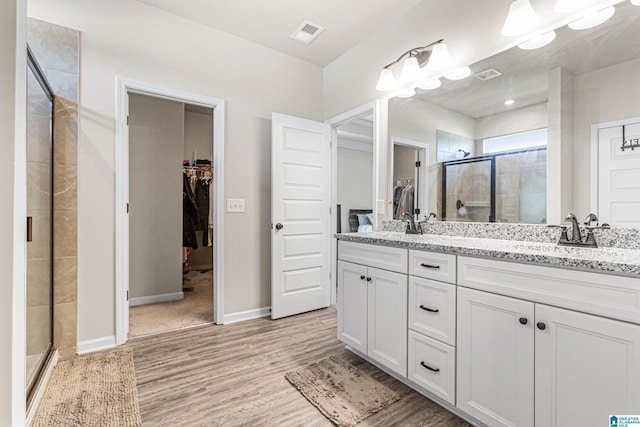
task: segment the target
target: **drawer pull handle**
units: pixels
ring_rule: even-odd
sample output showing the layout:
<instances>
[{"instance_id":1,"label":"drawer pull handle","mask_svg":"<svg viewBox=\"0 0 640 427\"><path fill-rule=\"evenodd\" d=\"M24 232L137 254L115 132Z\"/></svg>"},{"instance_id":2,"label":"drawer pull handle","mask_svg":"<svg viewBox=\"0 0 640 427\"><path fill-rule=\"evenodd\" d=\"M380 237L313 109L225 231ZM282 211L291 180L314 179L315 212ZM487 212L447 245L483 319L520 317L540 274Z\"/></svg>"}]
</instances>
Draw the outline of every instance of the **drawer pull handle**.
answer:
<instances>
[{"instance_id":1,"label":"drawer pull handle","mask_svg":"<svg viewBox=\"0 0 640 427\"><path fill-rule=\"evenodd\" d=\"M438 368L433 368L429 366L422 361L421 360L420 365L423 367L431 371L435 372L439 372L441 370Z\"/></svg>"},{"instance_id":2,"label":"drawer pull handle","mask_svg":"<svg viewBox=\"0 0 640 427\"><path fill-rule=\"evenodd\" d=\"M425 305L420 305L420 308L426 311L434 313L438 313L439 311L439 309L431 309L427 307L423 306Z\"/></svg>"},{"instance_id":3,"label":"drawer pull handle","mask_svg":"<svg viewBox=\"0 0 640 427\"><path fill-rule=\"evenodd\" d=\"M425 268L435 269L439 269L441 267L438 265L434 265L422 263L420 265Z\"/></svg>"},{"instance_id":4,"label":"drawer pull handle","mask_svg":"<svg viewBox=\"0 0 640 427\"><path fill-rule=\"evenodd\" d=\"M366 277L363 275L361 275L360 278L362 280L364 280Z\"/></svg>"}]
</instances>

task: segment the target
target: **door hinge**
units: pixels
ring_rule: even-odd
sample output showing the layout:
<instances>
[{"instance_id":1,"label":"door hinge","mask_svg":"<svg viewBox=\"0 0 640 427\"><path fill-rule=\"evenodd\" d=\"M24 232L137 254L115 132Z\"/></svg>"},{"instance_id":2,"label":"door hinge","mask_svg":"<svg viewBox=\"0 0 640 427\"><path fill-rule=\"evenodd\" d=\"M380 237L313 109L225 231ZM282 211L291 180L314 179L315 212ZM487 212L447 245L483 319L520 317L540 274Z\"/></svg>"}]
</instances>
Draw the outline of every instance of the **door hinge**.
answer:
<instances>
[{"instance_id":1,"label":"door hinge","mask_svg":"<svg viewBox=\"0 0 640 427\"><path fill-rule=\"evenodd\" d=\"M128 202L126 205L126 213L128 214L130 210L130 207Z\"/></svg>"},{"instance_id":2,"label":"door hinge","mask_svg":"<svg viewBox=\"0 0 640 427\"><path fill-rule=\"evenodd\" d=\"M126 293L126 298L128 302L129 300L129 290L127 290Z\"/></svg>"},{"instance_id":3,"label":"door hinge","mask_svg":"<svg viewBox=\"0 0 640 427\"><path fill-rule=\"evenodd\" d=\"M126 125L129 126L129 115L127 115L126 120Z\"/></svg>"},{"instance_id":4,"label":"door hinge","mask_svg":"<svg viewBox=\"0 0 640 427\"><path fill-rule=\"evenodd\" d=\"M416 167L420 167L421 166L421 162L420 161L416 161L415 165Z\"/></svg>"}]
</instances>

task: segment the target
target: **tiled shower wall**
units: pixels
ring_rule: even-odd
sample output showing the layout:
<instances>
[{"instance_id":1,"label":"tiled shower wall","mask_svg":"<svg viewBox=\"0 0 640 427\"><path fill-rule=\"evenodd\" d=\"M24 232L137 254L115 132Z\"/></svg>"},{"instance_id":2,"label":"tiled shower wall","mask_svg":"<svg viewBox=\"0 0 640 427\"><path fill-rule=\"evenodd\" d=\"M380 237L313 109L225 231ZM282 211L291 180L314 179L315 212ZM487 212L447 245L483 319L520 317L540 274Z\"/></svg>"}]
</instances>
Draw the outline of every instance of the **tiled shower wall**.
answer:
<instances>
[{"instance_id":1,"label":"tiled shower wall","mask_svg":"<svg viewBox=\"0 0 640 427\"><path fill-rule=\"evenodd\" d=\"M74 30L34 19L28 19L28 41L32 51L56 95L54 103L54 141L53 164L54 171L53 186L54 245L53 250L54 263L53 298L53 346L58 348L60 357L65 358L76 354L77 336L77 166L79 67L79 32Z\"/></svg>"}]
</instances>

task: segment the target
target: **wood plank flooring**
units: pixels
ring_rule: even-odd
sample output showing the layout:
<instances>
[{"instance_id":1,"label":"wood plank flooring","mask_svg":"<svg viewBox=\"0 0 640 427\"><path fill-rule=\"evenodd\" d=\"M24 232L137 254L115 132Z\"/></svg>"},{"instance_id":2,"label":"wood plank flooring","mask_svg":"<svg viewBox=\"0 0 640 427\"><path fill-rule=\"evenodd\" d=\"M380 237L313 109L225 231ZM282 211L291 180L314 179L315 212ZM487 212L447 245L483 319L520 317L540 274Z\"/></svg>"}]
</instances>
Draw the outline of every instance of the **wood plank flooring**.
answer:
<instances>
[{"instance_id":1,"label":"wood plank flooring","mask_svg":"<svg viewBox=\"0 0 640 427\"><path fill-rule=\"evenodd\" d=\"M333 354L338 354L360 369L402 395L401 399L363 421L359 426L422 426L427 427L470 426L452 413L443 413L439 406L345 349L344 344L336 339L336 311L330 308L274 321L265 318L224 326L211 325L130 340L127 346L133 348L141 414L144 426L329 426L333 425L283 377L286 372L305 366Z\"/></svg>"}]
</instances>

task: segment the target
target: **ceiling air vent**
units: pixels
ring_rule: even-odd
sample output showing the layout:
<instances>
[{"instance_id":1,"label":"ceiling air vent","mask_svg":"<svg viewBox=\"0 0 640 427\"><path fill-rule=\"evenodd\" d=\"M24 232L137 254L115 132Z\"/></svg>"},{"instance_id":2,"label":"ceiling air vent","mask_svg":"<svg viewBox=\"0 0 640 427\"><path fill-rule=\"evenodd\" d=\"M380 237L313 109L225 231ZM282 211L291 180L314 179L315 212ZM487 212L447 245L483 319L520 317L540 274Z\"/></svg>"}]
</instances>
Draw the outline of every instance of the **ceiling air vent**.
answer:
<instances>
[{"instance_id":1,"label":"ceiling air vent","mask_svg":"<svg viewBox=\"0 0 640 427\"><path fill-rule=\"evenodd\" d=\"M478 79L478 80L485 81L495 78L503 74L493 68L489 68L489 69L484 70L474 74L474 77Z\"/></svg>"},{"instance_id":2,"label":"ceiling air vent","mask_svg":"<svg viewBox=\"0 0 640 427\"><path fill-rule=\"evenodd\" d=\"M291 36L292 39L296 40L305 44L309 44L321 34L324 30L324 28L320 26L309 21L304 21L293 33Z\"/></svg>"}]
</instances>

